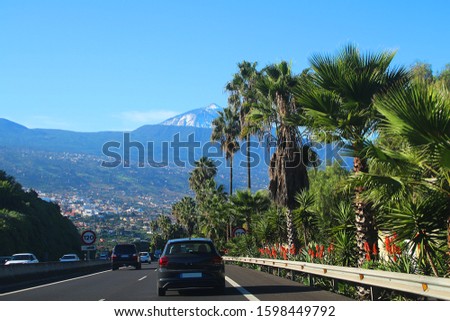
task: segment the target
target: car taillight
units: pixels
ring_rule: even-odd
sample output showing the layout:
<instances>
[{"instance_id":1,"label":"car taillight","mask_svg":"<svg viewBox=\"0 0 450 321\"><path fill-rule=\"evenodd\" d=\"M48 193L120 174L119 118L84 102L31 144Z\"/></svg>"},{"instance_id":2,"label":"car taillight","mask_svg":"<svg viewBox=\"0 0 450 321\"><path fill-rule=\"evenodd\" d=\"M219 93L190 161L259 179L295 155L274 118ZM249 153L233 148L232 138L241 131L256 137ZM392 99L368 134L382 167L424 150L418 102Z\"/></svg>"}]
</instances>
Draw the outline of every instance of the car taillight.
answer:
<instances>
[{"instance_id":1,"label":"car taillight","mask_svg":"<svg viewBox=\"0 0 450 321\"><path fill-rule=\"evenodd\" d=\"M222 257L218 256L214 256L212 259L212 263L218 265L222 264L223 262L223 261Z\"/></svg>"},{"instance_id":2,"label":"car taillight","mask_svg":"<svg viewBox=\"0 0 450 321\"><path fill-rule=\"evenodd\" d=\"M168 257L166 256L164 256L160 258L159 261L159 265L160 267L164 267L168 265L169 261Z\"/></svg>"},{"instance_id":3,"label":"car taillight","mask_svg":"<svg viewBox=\"0 0 450 321\"><path fill-rule=\"evenodd\" d=\"M117 255L116 254L112 254L111 258L113 259L117 258Z\"/></svg>"}]
</instances>

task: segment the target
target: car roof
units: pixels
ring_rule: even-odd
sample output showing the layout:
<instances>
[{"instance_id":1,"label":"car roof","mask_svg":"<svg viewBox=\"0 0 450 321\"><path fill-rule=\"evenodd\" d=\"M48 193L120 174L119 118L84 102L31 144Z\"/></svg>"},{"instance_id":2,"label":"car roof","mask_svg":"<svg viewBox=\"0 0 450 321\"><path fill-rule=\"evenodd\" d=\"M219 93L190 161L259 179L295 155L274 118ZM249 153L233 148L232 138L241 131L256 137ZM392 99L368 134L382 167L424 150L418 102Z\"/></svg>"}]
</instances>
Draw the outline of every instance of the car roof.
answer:
<instances>
[{"instance_id":1,"label":"car roof","mask_svg":"<svg viewBox=\"0 0 450 321\"><path fill-rule=\"evenodd\" d=\"M15 253L17 254L13 254L13 256L18 255L33 255L34 257L34 254L30 253Z\"/></svg>"},{"instance_id":2,"label":"car roof","mask_svg":"<svg viewBox=\"0 0 450 321\"><path fill-rule=\"evenodd\" d=\"M208 238L177 238L179 239L174 239L168 240L168 243L187 242L192 241L212 242L212 240Z\"/></svg>"}]
</instances>

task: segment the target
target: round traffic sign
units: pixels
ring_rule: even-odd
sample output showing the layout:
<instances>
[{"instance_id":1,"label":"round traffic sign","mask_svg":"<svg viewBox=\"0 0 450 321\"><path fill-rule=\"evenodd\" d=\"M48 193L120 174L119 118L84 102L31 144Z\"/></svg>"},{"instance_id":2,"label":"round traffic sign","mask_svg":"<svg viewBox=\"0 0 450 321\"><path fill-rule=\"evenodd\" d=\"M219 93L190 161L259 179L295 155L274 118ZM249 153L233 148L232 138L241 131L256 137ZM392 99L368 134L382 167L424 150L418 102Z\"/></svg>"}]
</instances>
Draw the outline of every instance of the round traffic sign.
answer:
<instances>
[{"instance_id":1,"label":"round traffic sign","mask_svg":"<svg viewBox=\"0 0 450 321\"><path fill-rule=\"evenodd\" d=\"M82 233L81 237L83 244L87 245L91 245L95 243L96 239L96 233L91 230L87 230Z\"/></svg>"},{"instance_id":2,"label":"round traffic sign","mask_svg":"<svg viewBox=\"0 0 450 321\"><path fill-rule=\"evenodd\" d=\"M235 237L239 236L244 235L246 234L246 230L244 228L240 227L237 227L233 229L233 236Z\"/></svg>"}]
</instances>

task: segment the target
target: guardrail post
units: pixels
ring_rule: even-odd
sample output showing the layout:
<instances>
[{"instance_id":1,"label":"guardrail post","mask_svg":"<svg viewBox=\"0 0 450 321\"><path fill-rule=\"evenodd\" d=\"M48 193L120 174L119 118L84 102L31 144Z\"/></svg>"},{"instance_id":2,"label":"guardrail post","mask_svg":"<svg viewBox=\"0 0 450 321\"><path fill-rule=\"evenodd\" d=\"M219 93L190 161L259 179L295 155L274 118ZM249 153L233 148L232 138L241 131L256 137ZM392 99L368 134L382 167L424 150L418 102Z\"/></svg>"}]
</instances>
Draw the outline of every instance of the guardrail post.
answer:
<instances>
[{"instance_id":1,"label":"guardrail post","mask_svg":"<svg viewBox=\"0 0 450 321\"><path fill-rule=\"evenodd\" d=\"M380 289L378 287L370 286L370 297L371 301L378 301L378 296L380 293Z\"/></svg>"},{"instance_id":2,"label":"guardrail post","mask_svg":"<svg viewBox=\"0 0 450 321\"><path fill-rule=\"evenodd\" d=\"M310 273L308 276L309 286L313 287L314 285L314 278Z\"/></svg>"},{"instance_id":3,"label":"guardrail post","mask_svg":"<svg viewBox=\"0 0 450 321\"><path fill-rule=\"evenodd\" d=\"M295 281L295 271L293 270L291 270L291 280L294 281Z\"/></svg>"},{"instance_id":4,"label":"guardrail post","mask_svg":"<svg viewBox=\"0 0 450 321\"><path fill-rule=\"evenodd\" d=\"M338 290L338 282L337 280L333 278L332 281L332 283L333 291L337 292Z\"/></svg>"}]
</instances>

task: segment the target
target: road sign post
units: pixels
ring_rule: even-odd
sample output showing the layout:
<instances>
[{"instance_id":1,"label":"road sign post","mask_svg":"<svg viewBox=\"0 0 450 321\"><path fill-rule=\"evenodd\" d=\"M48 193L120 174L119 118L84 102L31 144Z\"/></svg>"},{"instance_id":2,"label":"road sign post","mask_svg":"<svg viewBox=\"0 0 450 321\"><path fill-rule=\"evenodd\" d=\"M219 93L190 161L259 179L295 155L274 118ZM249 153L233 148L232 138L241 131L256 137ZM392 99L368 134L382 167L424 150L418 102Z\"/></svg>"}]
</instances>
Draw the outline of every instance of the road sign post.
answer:
<instances>
[{"instance_id":1,"label":"road sign post","mask_svg":"<svg viewBox=\"0 0 450 321\"><path fill-rule=\"evenodd\" d=\"M86 246L82 246L82 250L87 252L86 257L86 258L89 262L90 258L90 251L96 249L96 246L92 244L94 244L96 240L96 235L94 231L90 230L87 230L82 233L81 237L82 243Z\"/></svg>"}]
</instances>

